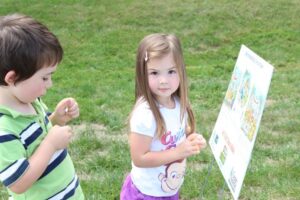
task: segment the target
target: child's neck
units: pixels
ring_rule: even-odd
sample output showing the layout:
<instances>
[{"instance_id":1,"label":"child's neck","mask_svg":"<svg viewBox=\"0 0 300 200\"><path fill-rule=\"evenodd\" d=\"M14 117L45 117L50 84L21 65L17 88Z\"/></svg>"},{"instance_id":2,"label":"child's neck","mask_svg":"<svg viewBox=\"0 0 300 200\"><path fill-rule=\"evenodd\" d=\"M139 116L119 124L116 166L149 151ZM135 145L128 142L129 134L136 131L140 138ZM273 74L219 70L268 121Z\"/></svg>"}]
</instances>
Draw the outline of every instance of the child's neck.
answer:
<instances>
[{"instance_id":1,"label":"child's neck","mask_svg":"<svg viewBox=\"0 0 300 200\"><path fill-rule=\"evenodd\" d=\"M173 97L171 96L168 98L158 98L157 100L159 104L166 108L171 109L175 108L176 107L175 105L175 101Z\"/></svg>"},{"instance_id":2,"label":"child's neck","mask_svg":"<svg viewBox=\"0 0 300 200\"><path fill-rule=\"evenodd\" d=\"M0 87L0 105L4 106L19 112L26 115L36 114L36 112L34 108L31 103L26 103L22 102L10 93L8 92L4 89Z\"/></svg>"}]
</instances>

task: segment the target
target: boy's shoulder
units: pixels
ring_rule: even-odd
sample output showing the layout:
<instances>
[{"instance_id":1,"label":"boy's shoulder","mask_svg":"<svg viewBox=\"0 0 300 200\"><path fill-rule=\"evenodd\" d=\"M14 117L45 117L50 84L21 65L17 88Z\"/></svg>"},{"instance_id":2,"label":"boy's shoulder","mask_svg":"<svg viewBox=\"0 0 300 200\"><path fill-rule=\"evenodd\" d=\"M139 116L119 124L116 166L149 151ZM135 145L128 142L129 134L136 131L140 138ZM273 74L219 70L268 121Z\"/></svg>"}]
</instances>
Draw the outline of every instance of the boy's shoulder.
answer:
<instances>
[{"instance_id":1,"label":"boy's shoulder","mask_svg":"<svg viewBox=\"0 0 300 200\"><path fill-rule=\"evenodd\" d=\"M11 108L1 105L0 106L0 131L3 131L17 134L18 133L26 127L28 126L28 124L32 123L33 119L32 119L25 115ZM36 104L36 101L33 103Z\"/></svg>"},{"instance_id":2,"label":"boy's shoulder","mask_svg":"<svg viewBox=\"0 0 300 200\"><path fill-rule=\"evenodd\" d=\"M8 132L10 133L14 133L18 123L19 123L8 110L6 110L1 107L0 108L0 131Z\"/></svg>"}]
</instances>

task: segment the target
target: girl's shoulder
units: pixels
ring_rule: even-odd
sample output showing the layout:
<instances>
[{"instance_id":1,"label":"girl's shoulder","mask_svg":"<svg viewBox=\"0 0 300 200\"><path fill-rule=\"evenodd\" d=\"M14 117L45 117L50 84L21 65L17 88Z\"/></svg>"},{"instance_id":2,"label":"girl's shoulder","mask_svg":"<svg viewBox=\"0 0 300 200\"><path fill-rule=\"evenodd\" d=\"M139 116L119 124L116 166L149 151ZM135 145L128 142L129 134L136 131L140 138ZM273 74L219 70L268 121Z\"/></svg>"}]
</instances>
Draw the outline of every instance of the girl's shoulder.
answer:
<instances>
[{"instance_id":1,"label":"girl's shoulder","mask_svg":"<svg viewBox=\"0 0 300 200\"><path fill-rule=\"evenodd\" d=\"M154 116L147 102L142 100L141 101L137 101L137 102L130 117L130 128L131 132L139 133L143 135L147 135L148 136L153 137L155 132L156 126L156 124Z\"/></svg>"},{"instance_id":2,"label":"girl's shoulder","mask_svg":"<svg viewBox=\"0 0 300 200\"><path fill-rule=\"evenodd\" d=\"M143 113L148 114L152 114L152 112L148 103L144 98L141 98L137 100L133 110L132 113L132 115L136 115L140 113L143 114Z\"/></svg>"}]
</instances>

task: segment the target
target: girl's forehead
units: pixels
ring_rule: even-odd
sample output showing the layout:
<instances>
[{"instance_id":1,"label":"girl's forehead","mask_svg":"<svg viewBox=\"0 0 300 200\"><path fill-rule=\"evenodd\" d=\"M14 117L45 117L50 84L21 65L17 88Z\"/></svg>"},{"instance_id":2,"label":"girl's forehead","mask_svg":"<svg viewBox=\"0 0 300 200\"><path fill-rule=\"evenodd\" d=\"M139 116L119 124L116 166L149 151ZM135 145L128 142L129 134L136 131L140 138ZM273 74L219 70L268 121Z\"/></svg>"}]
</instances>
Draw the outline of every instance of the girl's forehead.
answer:
<instances>
[{"instance_id":1,"label":"girl's forehead","mask_svg":"<svg viewBox=\"0 0 300 200\"><path fill-rule=\"evenodd\" d=\"M175 67L176 65L173 55L170 53L165 55L164 56L151 58L149 60L147 63L147 67L150 68L158 68L163 66L166 67L166 66L169 67Z\"/></svg>"}]
</instances>

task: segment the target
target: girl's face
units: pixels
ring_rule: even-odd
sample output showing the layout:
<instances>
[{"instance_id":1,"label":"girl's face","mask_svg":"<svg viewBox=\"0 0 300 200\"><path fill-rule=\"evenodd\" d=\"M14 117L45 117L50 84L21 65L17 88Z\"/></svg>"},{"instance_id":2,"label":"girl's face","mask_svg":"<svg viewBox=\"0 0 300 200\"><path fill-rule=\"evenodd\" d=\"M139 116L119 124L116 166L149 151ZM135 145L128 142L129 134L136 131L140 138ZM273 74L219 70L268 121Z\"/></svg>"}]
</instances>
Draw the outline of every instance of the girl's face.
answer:
<instances>
[{"instance_id":1,"label":"girl's face","mask_svg":"<svg viewBox=\"0 0 300 200\"><path fill-rule=\"evenodd\" d=\"M147 64L148 81L151 92L154 94L157 100L160 104L164 105L169 103L171 99L171 95L178 89L180 82L180 81L177 68L175 63L173 57L172 53L170 53L165 56L161 58L154 58L149 60Z\"/></svg>"},{"instance_id":2,"label":"girl's face","mask_svg":"<svg viewBox=\"0 0 300 200\"><path fill-rule=\"evenodd\" d=\"M15 85L11 85L12 91L15 97L22 103L30 103L34 101L37 98L46 94L47 89L48 89L52 86L52 82L51 78L57 67L58 66L54 66L52 67L46 67L42 68L35 73L34 75L27 79L18 83Z\"/></svg>"}]
</instances>

